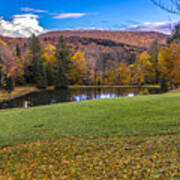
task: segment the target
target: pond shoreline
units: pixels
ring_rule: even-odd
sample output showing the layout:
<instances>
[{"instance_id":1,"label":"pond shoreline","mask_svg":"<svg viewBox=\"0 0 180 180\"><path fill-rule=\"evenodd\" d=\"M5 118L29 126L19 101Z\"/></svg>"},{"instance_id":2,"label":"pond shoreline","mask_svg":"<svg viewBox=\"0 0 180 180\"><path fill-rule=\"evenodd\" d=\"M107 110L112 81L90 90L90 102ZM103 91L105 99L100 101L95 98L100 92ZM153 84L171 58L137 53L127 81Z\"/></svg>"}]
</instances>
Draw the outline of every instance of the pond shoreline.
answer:
<instances>
[{"instance_id":1,"label":"pond shoreline","mask_svg":"<svg viewBox=\"0 0 180 180\"><path fill-rule=\"evenodd\" d=\"M37 89L36 87L30 86L23 86L21 87L16 87L14 91L13 92L9 94L6 92L4 92L0 91L0 102L5 101L10 101L16 98L19 98L23 96L27 95L31 93L44 91L44 89ZM144 85L140 87L133 85L116 85L112 86L108 85L100 85L102 86L91 85L93 86L89 85L90 86L84 85L75 85L67 87L70 89L77 88L77 89L80 88L160 88L160 86L158 85ZM49 87L45 90L54 90L54 88L53 87Z\"/></svg>"}]
</instances>

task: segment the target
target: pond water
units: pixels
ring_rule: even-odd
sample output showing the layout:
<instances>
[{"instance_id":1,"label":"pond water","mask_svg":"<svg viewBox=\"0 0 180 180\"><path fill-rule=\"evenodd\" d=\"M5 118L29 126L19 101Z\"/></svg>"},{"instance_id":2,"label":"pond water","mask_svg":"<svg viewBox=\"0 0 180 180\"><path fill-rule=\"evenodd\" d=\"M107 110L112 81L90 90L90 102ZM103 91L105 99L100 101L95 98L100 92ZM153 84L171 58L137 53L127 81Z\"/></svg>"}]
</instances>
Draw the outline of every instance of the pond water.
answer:
<instances>
[{"instance_id":1,"label":"pond water","mask_svg":"<svg viewBox=\"0 0 180 180\"><path fill-rule=\"evenodd\" d=\"M143 93L144 92L150 94L156 94L161 92L158 88L129 88L124 88L112 87L110 88L73 88L69 89L53 90L46 90L38 92L31 93L27 95L8 101L0 102L0 109L12 108L23 107L29 107L43 105L53 104L62 102L66 102L81 101L93 99L101 99L114 98L122 96L124 97L127 96L129 97L136 96Z\"/></svg>"}]
</instances>

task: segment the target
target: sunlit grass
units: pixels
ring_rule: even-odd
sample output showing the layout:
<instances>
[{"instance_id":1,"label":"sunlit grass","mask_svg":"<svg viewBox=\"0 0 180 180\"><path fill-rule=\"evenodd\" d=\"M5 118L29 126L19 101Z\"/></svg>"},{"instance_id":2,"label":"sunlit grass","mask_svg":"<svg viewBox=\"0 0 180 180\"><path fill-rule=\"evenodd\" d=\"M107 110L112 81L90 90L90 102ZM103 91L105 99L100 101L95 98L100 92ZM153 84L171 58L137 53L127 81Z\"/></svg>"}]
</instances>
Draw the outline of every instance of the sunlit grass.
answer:
<instances>
[{"instance_id":1,"label":"sunlit grass","mask_svg":"<svg viewBox=\"0 0 180 180\"><path fill-rule=\"evenodd\" d=\"M0 179L60 179L66 180L67 179L136 179L180 179L180 160L179 156L180 152L180 93L166 93L168 94L132 97L124 97L112 99L87 101L81 102L57 104L49 106L35 107L27 109L0 110Z\"/></svg>"},{"instance_id":2,"label":"sunlit grass","mask_svg":"<svg viewBox=\"0 0 180 180\"><path fill-rule=\"evenodd\" d=\"M167 93L169 94L132 97L124 97L112 99L87 101L74 103L66 103L47 106L28 108L30 109L17 109L0 111L0 144L5 145L18 143L22 143L28 141L33 141L39 139L67 137L78 137L101 136L105 137L112 136L117 136L145 134L152 134L180 132L180 93Z\"/></svg>"}]
</instances>

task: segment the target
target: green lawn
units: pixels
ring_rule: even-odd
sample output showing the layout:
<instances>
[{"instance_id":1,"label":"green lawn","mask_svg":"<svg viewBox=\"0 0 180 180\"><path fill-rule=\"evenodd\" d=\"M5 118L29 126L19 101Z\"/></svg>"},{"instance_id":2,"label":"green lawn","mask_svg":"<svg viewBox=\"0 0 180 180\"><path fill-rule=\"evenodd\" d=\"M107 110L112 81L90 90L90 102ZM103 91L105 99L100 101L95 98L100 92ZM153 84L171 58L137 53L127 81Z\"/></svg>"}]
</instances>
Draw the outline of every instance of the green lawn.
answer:
<instances>
[{"instance_id":1,"label":"green lawn","mask_svg":"<svg viewBox=\"0 0 180 180\"><path fill-rule=\"evenodd\" d=\"M167 93L169 94L132 97L123 97L115 99L95 100L73 103L58 104L49 106L37 107L26 109L15 109L0 111L0 145L8 145L18 143L22 143L28 141L32 141L40 139L44 139L64 137L78 137L101 136L106 137L112 136L143 135L155 135L165 133L180 133L180 93Z\"/></svg>"},{"instance_id":2,"label":"green lawn","mask_svg":"<svg viewBox=\"0 0 180 180\"><path fill-rule=\"evenodd\" d=\"M129 98L125 97L114 99L85 101L76 103L67 103L26 109L0 110L0 179L5 180L9 179L14 180L30 180L34 179L57 180L95 180L117 180L121 179L126 180L132 179L136 180L143 179L151 180L168 179L176 180L180 179L180 92L175 92L161 95L141 96Z\"/></svg>"}]
</instances>

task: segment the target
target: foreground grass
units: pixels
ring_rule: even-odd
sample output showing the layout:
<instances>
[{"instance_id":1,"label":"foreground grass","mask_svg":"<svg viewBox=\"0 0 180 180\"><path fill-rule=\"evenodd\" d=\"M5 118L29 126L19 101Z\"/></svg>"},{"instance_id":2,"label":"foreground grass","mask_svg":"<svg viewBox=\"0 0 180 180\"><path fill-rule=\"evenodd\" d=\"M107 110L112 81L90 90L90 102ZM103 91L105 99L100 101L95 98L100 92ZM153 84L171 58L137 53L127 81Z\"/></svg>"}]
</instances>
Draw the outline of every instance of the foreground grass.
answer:
<instances>
[{"instance_id":1,"label":"foreground grass","mask_svg":"<svg viewBox=\"0 0 180 180\"><path fill-rule=\"evenodd\" d=\"M0 179L64 179L62 180L71 179L133 179L180 179L180 96L180 92L160 95L142 96L137 97L87 101L75 103L68 103L25 109L17 109L0 111Z\"/></svg>"},{"instance_id":2,"label":"foreground grass","mask_svg":"<svg viewBox=\"0 0 180 180\"><path fill-rule=\"evenodd\" d=\"M156 134L163 134L180 133L180 93L167 93L169 94L147 96L143 96L128 98L122 98L101 100L83 101L85 102L71 103L57 104L49 106L37 107L26 109L17 109L0 111L0 145L8 145L30 141L34 141L38 139L58 138L65 137L80 137L99 136L103 136L107 137L112 136L143 135Z\"/></svg>"},{"instance_id":3,"label":"foreground grass","mask_svg":"<svg viewBox=\"0 0 180 180\"><path fill-rule=\"evenodd\" d=\"M91 180L98 179L116 180L123 179L170 179L180 179L180 159L179 155L180 151L180 136L162 136L164 137L148 138L120 138L116 137L112 138L90 138L87 140L80 138L68 138L56 140L37 141L33 143L28 143L21 145L4 148L0 150L0 179L13 179L21 180L39 179L37 180L46 179L52 179L63 180L68 179L72 180L83 179Z\"/></svg>"}]
</instances>

